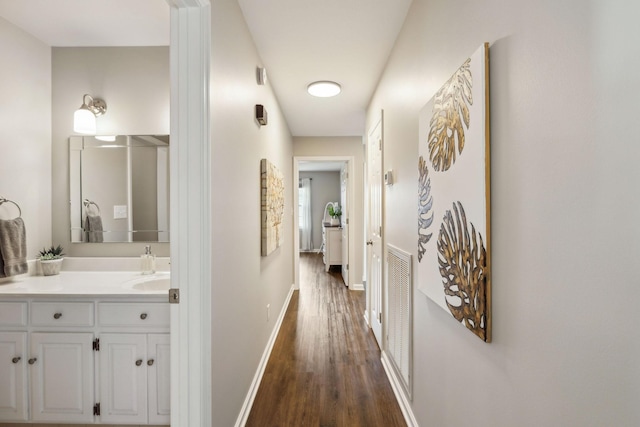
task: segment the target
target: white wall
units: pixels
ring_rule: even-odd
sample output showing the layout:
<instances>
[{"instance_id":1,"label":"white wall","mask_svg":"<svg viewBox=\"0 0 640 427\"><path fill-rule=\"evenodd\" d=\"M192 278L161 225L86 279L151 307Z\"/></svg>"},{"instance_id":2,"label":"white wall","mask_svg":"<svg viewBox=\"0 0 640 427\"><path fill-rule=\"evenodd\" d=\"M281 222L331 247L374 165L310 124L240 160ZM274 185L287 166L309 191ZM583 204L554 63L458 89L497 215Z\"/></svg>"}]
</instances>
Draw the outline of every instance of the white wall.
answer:
<instances>
[{"instance_id":1,"label":"white wall","mask_svg":"<svg viewBox=\"0 0 640 427\"><path fill-rule=\"evenodd\" d=\"M640 39L637 21L640 11L639 3L570 0L527 2L444 0L415 0L369 108L367 129L380 109L384 109L384 168L397 171L395 185L386 188L386 241L417 255L416 214L418 112L437 89L482 42L490 41L491 105L493 308L493 342L486 345L416 289L414 307L414 395L412 407L420 426L626 426L640 426L639 311L633 306L640 297L640 282L636 267L640 246L639 142L635 127L640 109L640 44L631 41Z\"/></svg>"},{"instance_id":2,"label":"white wall","mask_svg":"<svg viewBox=\"0 0 640 427\"><path fill-rule=\"evenodd\" d=\"M107 103L107 113L97 118L97 134L115 134L122 135L169 134L170 87L169 72L169 47L113 47L67 48L57 47L52 49L52 129L53 183L52 187L53 205L53 243L61 243L69 256L138 256L144 252L145 243L112 243L106 244L70 243L69 222L69 168L68 139L73 133L73 113L81 104L84 93L102 99ZM169 256L169 243L154 243L151 248L156 255ZM112 213L112 207L101 207L103 216Z\"/></svg>"},{"instance_id":3,"label":"white wall","mask_svg":"<svg viewBox=\"0 0 640 427\"><path fill-rule=\"evenodd\" d=\"M340 203L341 186L340 177L340 172L299 172L299 178L312 178L311 185L312 226L312 236L313 248L320 250L322 243L322 223L324 215L324 208L328 202L336 202Z\"/></svg>"},{"instance_id":4,"label":"white wall","mask_svg":"<svg viewBox=\"0 0 640 427\"><path fill-rule=\"evenodd\" d=\"M231 426L235 423L278 315L293 284L293 268L292 141L287 125L270 86L257 86L256 81L256 67L262 64L236 0L212 1L211 127L212 131L212 211L213 215L212 258L212 382L213 386L212 417L215 426ZM260 190L260 161L265 157L283 173L285 185L284 244L267 257L261 257ZM254 104L263 104L268 112L268 125L259 127L254 118ZM270 317L267 321L267 304L270 304Z\"/></svg>"},{"instance_id":5,"label":"white wall","mask_svg":"<svg viewBox=\"0 0 640 427\"><path fill-rule=\"evenodd\" d=\"M41 248L51 245L51 52L48 46L0 17L0 102L0 196L14 201L20 206L26 230L27 246L27 258L34 259ZM15 215L17 211L4 205L0 209L0 218L6 219Z\"/></svg>"},{"instance_id":6,"label":"white wall","mask_svg":"<svg viewBox=\"0 0 640 427\"><path fill-rule=\"evenodd\" d=\"M357 136L351 137L294 137L293 155L297 157L324 156L354 156L354 162L353 169L354 173L353 182L354 193L353 197L354 205L350 207L350 226L354 233L355 239L355 260L349 260L351 276L350 280L357 284L362 283L364 237L363 236L363 218L364 212L363 207L364 149L361 136Z\"/></svg>"}]
</instances>

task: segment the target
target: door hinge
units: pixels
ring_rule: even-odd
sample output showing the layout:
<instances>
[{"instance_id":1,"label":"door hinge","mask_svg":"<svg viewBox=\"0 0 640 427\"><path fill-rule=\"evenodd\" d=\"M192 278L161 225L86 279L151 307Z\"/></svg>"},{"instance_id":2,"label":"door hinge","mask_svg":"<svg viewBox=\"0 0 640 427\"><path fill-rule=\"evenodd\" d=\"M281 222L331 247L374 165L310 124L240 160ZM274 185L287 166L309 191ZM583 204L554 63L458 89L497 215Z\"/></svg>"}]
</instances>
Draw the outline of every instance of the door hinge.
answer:
<instances>
[{"instance_id":1,"label":"door hinge","mask_svg":"<svg viewBox=\"0 0 640 427\"><path fill-rule=\"evenodd\" d=\"M383 235L382 234L382 228L380 225L379 230L379 236Z\"/></svg>"},{"instance_id":2,"label":"door hinge","mask_svg":"<svg viewBox=\"0 0 640 427\"><path fill-rule=\"evenodd\" d=\"M382 323L382 312L379 312L378 315L378 319L379 323Z\"/></svg>"},{"instance_id":3,"label":"door hinge","mask_svg":"<svg viewBox=\"0 0 640 427\"><path fill-rule=\"evenodd\" d=\"M347 217L345 221L346 225L349 225L349 220Z\"/></svg>"},{"instance_id":4,"label":"door hinge","mask_svg":"<svg viewBox=\"0 0 640 427\"><path fill-rule=\"evenodd\" d=\"M95 351L99 351L100 349L100 342L99 338L95 338L93 342L93 350Z\"/></svg>"},{"instance_id":5,"label":"door hinge","mask_svg":"<svg viewBox=\"0 0 640 427\"><path fill-rule=\"evenodd\" d=\"M180 292L178 288L171 288L168 295L169 297L169 303L175 304L179 304L180 300Z\"/></svg>"},{"instance_id":6,"label":"door hinge","mask_svg":"<svg viewBox=\"0 0 640 427\"><path fill-rule=\"evenodd\" d=\"M100 403L96 403L93 408L93 415L96 416L100 416Z\"/></svg>"},{"instance_id":7,"label":"door hinge","mask_svg":"<svg viewBox=\"0 0 640 427\"><path fill-rule=\"evenodd\" d=\"M349 264L347 264L346 267L347 270L349 270Z\"/></svg>"}]
</instances>

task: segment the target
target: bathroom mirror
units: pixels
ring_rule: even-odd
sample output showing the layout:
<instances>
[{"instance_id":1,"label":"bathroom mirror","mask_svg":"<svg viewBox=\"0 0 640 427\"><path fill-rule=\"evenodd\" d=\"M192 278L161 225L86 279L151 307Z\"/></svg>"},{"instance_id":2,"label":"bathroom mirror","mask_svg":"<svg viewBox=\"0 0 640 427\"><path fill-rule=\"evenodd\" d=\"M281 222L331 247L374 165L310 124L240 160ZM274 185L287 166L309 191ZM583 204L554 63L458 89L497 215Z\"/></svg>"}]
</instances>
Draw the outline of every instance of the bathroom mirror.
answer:
<instances>
[{"instance_id":1,"label":"bathroom mirror","mask_svg":"<svg viewBox=\"0 0 640 427\"><path fill-rule=\"evenodd\" d=\"M169 242L169 135L119 135L115 136L70 136L69 141L70 215L71 243L140 242Z\"/></svg>"}]
</instances>

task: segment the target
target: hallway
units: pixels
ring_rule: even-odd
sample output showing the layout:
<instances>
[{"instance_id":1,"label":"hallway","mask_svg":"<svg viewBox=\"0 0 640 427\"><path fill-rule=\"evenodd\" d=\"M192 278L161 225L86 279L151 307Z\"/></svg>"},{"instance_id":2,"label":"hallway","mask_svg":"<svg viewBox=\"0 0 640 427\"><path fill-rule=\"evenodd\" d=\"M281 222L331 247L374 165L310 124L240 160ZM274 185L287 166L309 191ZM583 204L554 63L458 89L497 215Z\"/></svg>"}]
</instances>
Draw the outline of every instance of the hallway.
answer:
<instances>
[{"instance_id":1,"label":"hallway","mask_svg":"<svg viewBox=\"0 0 640 427\"><path fill-rule=\"evenodd\" d=\"M301 289L294 293L272 352L246 426L253 427L325 426L344 427L389 427L406 425L380 360L380 352L373 336L364 321L365 299L364 292L347 290L338 272L325 273L321 254L305 253L300 255Z\"/></svg>"}]
</instances>

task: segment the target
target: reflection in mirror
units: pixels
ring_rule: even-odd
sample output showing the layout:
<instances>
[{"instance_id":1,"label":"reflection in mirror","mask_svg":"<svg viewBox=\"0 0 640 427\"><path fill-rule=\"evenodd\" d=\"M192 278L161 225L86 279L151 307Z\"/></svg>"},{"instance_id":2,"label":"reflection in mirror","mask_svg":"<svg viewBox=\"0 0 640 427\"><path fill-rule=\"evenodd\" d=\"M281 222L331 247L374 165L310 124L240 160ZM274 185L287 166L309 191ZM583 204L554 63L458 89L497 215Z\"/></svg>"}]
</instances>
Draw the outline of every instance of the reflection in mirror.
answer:
<instances>
[{"instance_id":1,"label":"reflection in mirror","mask_svg":"<svg viewBox=\"0 0 640 427\"><path fill-rule=\"evenodd\" d=\"M69 141L71 242L99 243L104 242L169 242L169 135L121 135L108 137L95 136L70 136Z\"/></svg>"}]
</instances>

